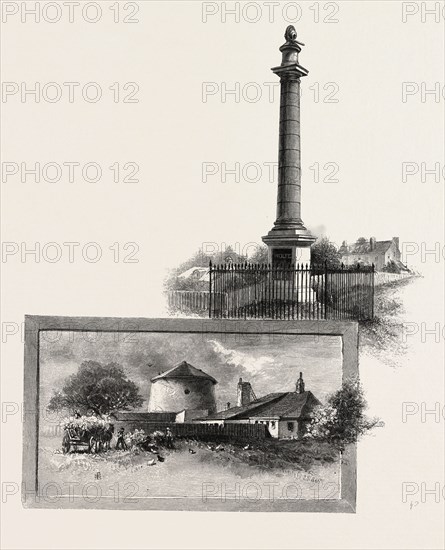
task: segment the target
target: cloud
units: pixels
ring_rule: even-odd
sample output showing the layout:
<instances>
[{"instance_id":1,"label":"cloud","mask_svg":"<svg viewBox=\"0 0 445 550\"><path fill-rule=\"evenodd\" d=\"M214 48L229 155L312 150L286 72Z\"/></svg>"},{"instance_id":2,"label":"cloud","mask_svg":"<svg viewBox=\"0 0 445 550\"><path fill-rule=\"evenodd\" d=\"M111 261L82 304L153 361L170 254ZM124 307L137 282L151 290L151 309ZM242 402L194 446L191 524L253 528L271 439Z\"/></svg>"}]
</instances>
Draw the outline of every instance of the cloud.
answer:
<instances>
[{"instance_id":1,"label":"cloud","mask_svg":"<svg viewBox=\"0 0 445 550\"><path fill-rule=\"evenodd\" d=\"M276 364L274 358L266 356L262 356L256 357L252 355L239 351L227 348L226 348L219 342L215 340L209 340L209 342L212 346L215 353L228 365L239 368L242 368L250 374L255 375Z\"/></svg>"}]
</instances>

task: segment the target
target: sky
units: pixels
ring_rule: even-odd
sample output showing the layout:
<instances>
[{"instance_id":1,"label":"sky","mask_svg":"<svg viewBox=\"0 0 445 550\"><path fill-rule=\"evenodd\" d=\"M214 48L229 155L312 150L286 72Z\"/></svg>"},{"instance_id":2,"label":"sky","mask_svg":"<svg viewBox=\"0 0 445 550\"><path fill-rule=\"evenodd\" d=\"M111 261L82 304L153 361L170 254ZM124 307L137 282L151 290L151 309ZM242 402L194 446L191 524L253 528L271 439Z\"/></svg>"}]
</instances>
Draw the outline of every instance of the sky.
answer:
<instances>
[{"instance_id":1,"label":"sky","mask_svg":"<svg viewBox=\"0 0 445 550\"><path fill-rule=\"evenodd\" d=\"M137 383L145 400L142 409L146 410L151 378L185 360L217 379L216 392L218 406L224 407L227 402L236 403L236 386L240 377L250 382L257 397L276 392L294 391L296 381L301 370L306 384L306 390L310 390L321 400L340 387L342 371L342 355L341 338L335 336L243 335L156 333L73 333L64 332L56 333L41 332L40 345L40 388L42 405L46 404L54 389L61 389L66 378L76 372L83 361L92 360L105 364L116 362L122 366L130 379Z\"/></svg>"},{"instance_id":2,"label":"sky","mask_svg":"<svg viewBox=\"0 0 445 550\"><path fill-rule=\"evenodd\" d=\"M444 166L443 54L436 49L443 41L443 24L435 23L432 16L422 23L420 12L403 20L401 2L335 2L339 10L335 15L320 3L302 2L297 22L292 10L277 9L270 18L265 3L255 3L261 10L255 23L253 11L236 18L221 11L203 18L203 2L141 2L138 24L116 25L106 11L99 24L80 23L74 28L70 23L23 25L17 16L4 28L7 49L2 69L4 80L31 83L62 82L98 82L104 91L101 101L21 102L19 95L9 99L3 110L3 159L29 165L35 162L97 162L103 167L103 178L95 184L83 180L35 183L29 176L23 184L18 173L3 189L10 208L3 213L4 240L28 245L57 242L65 253L59 262L21 258L19 252L8 259L12 275L4 274L6 318L21 320L24 314L139 316L165 315L163 284L166 273L207 243L218 251L228 244L244 249L251 243L260 243L275 221L277 181L269 181L267 164L278 160L279 80L269 69L280 64L285 27L293 22L303 46L299 61L310 73L302 81L301 114L302 166L302 218L307 226L326 234L337 244L364 236L385 240L398 235L402 243L415 243L416 252L408 260L412 266L422 263L421 251L443 243L444 179L429 175L422 181L420 164L430 169L437 163ZM109 87L114 82L139 84L138 103L114 103ZM137 183L114 183L108 167L116 163L138 163ZM89 242L99 243L103 256L91 264L82 257L82 247ZM418 172L402 181L403 162L417 162ZM403 101L402 86L411 81L420 90ZM80 242L74 261L70 262L64 242ZM431 94L422 100L421 88L432 89L438 83L442 88L438 98ZM134 248L122 249L128 242L137 244L136 262L123 261ZM253 182L249 162L261 167L261 178ZM203 165L216 166L216 173L204 180ZM233 169L239 162L240 177L222 173ZM326 163L338 165L338 174L332 175ZM430 255L424 269L438 267ZM39 292L26 290L30 279ZM318 4L321 11L317 22L314 9ZM121 252L116 262L116 242ZM67 43L76 47L53 47Z\"/></svg>"}]
</instances>

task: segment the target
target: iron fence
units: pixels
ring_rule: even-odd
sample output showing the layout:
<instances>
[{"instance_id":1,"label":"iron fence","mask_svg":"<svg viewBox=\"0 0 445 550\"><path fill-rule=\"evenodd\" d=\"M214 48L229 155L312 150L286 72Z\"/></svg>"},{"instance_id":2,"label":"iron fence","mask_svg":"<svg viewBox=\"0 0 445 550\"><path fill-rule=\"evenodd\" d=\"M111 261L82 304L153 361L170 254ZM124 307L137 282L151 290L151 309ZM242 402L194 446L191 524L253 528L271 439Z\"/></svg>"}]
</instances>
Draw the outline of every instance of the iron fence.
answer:
<instances>
[{"instance_id":1,"label":"iron fence","mask_svg":"<svg viewBox=\"0 0 445 550\"><path fill-rule=\"evenodd\" d=\"M210 276L209 289L209 316L213 318L245 318L294 319L340 319L367 320L374 318L374 265L349 267L342 265L337 269L299 264L295 265L277 264L230 264L214 265L210 262L209 271Z\"/></svg>"}]
</instances>

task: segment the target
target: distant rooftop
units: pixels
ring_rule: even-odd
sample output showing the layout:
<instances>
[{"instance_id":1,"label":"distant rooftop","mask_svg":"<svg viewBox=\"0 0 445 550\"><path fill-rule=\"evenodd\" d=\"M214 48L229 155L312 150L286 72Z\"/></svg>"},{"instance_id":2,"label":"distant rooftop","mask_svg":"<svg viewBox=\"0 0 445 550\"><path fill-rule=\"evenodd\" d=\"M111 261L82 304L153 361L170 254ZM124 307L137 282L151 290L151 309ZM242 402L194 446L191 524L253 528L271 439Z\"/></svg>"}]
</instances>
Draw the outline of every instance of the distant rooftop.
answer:
<instances>
[{"instance_id":1,"label":"distant rooftop","mask_svg":"<svg viewBox=\"0 0 445 550\"><path fill-rule=\"evenodd\" d=\"M190 277L203 282L207 282L210 280L209 269L208 267L203 267L195 266L178 275L179 278L190 278Z\"/></svg>"},{"instance_id":2,"label":"distant rooftop","mask_svg":"<svg viewBox=\"0 0 445 550\"><path fill-rule=\"evenodd\" d=\"M344 244L340 247L339 252L343 255L356 255L373 253L374 254L384 254L390 247L393 243L392 239L388 241L375 241L375 248L371 248L371 244L369 241L357 243L357 242L351 245Z\"/></svg>"}]
</instances>

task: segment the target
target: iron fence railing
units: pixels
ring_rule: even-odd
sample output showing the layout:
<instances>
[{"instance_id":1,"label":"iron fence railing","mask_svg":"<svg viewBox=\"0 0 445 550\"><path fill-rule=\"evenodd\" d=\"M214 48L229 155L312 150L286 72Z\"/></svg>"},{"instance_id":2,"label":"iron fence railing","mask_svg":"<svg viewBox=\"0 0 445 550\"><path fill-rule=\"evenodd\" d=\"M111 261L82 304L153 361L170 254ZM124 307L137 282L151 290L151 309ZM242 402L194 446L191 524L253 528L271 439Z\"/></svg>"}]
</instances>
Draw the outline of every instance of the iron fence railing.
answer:
<instances>
[{"instance_id":1,"label":"iron fence railing","mask_svg":"<svg viewBox=\"0 0 445 550\"><path fill-rule=\"evenodd\" d=\"M293 319L342 319L367 320L374 318L374 265L347 267L343 265L334 269L324 266L265 264L227 264L215 265L211 263L209 267L209 318L246 318Z\"/></svg>"}]
</instances>

